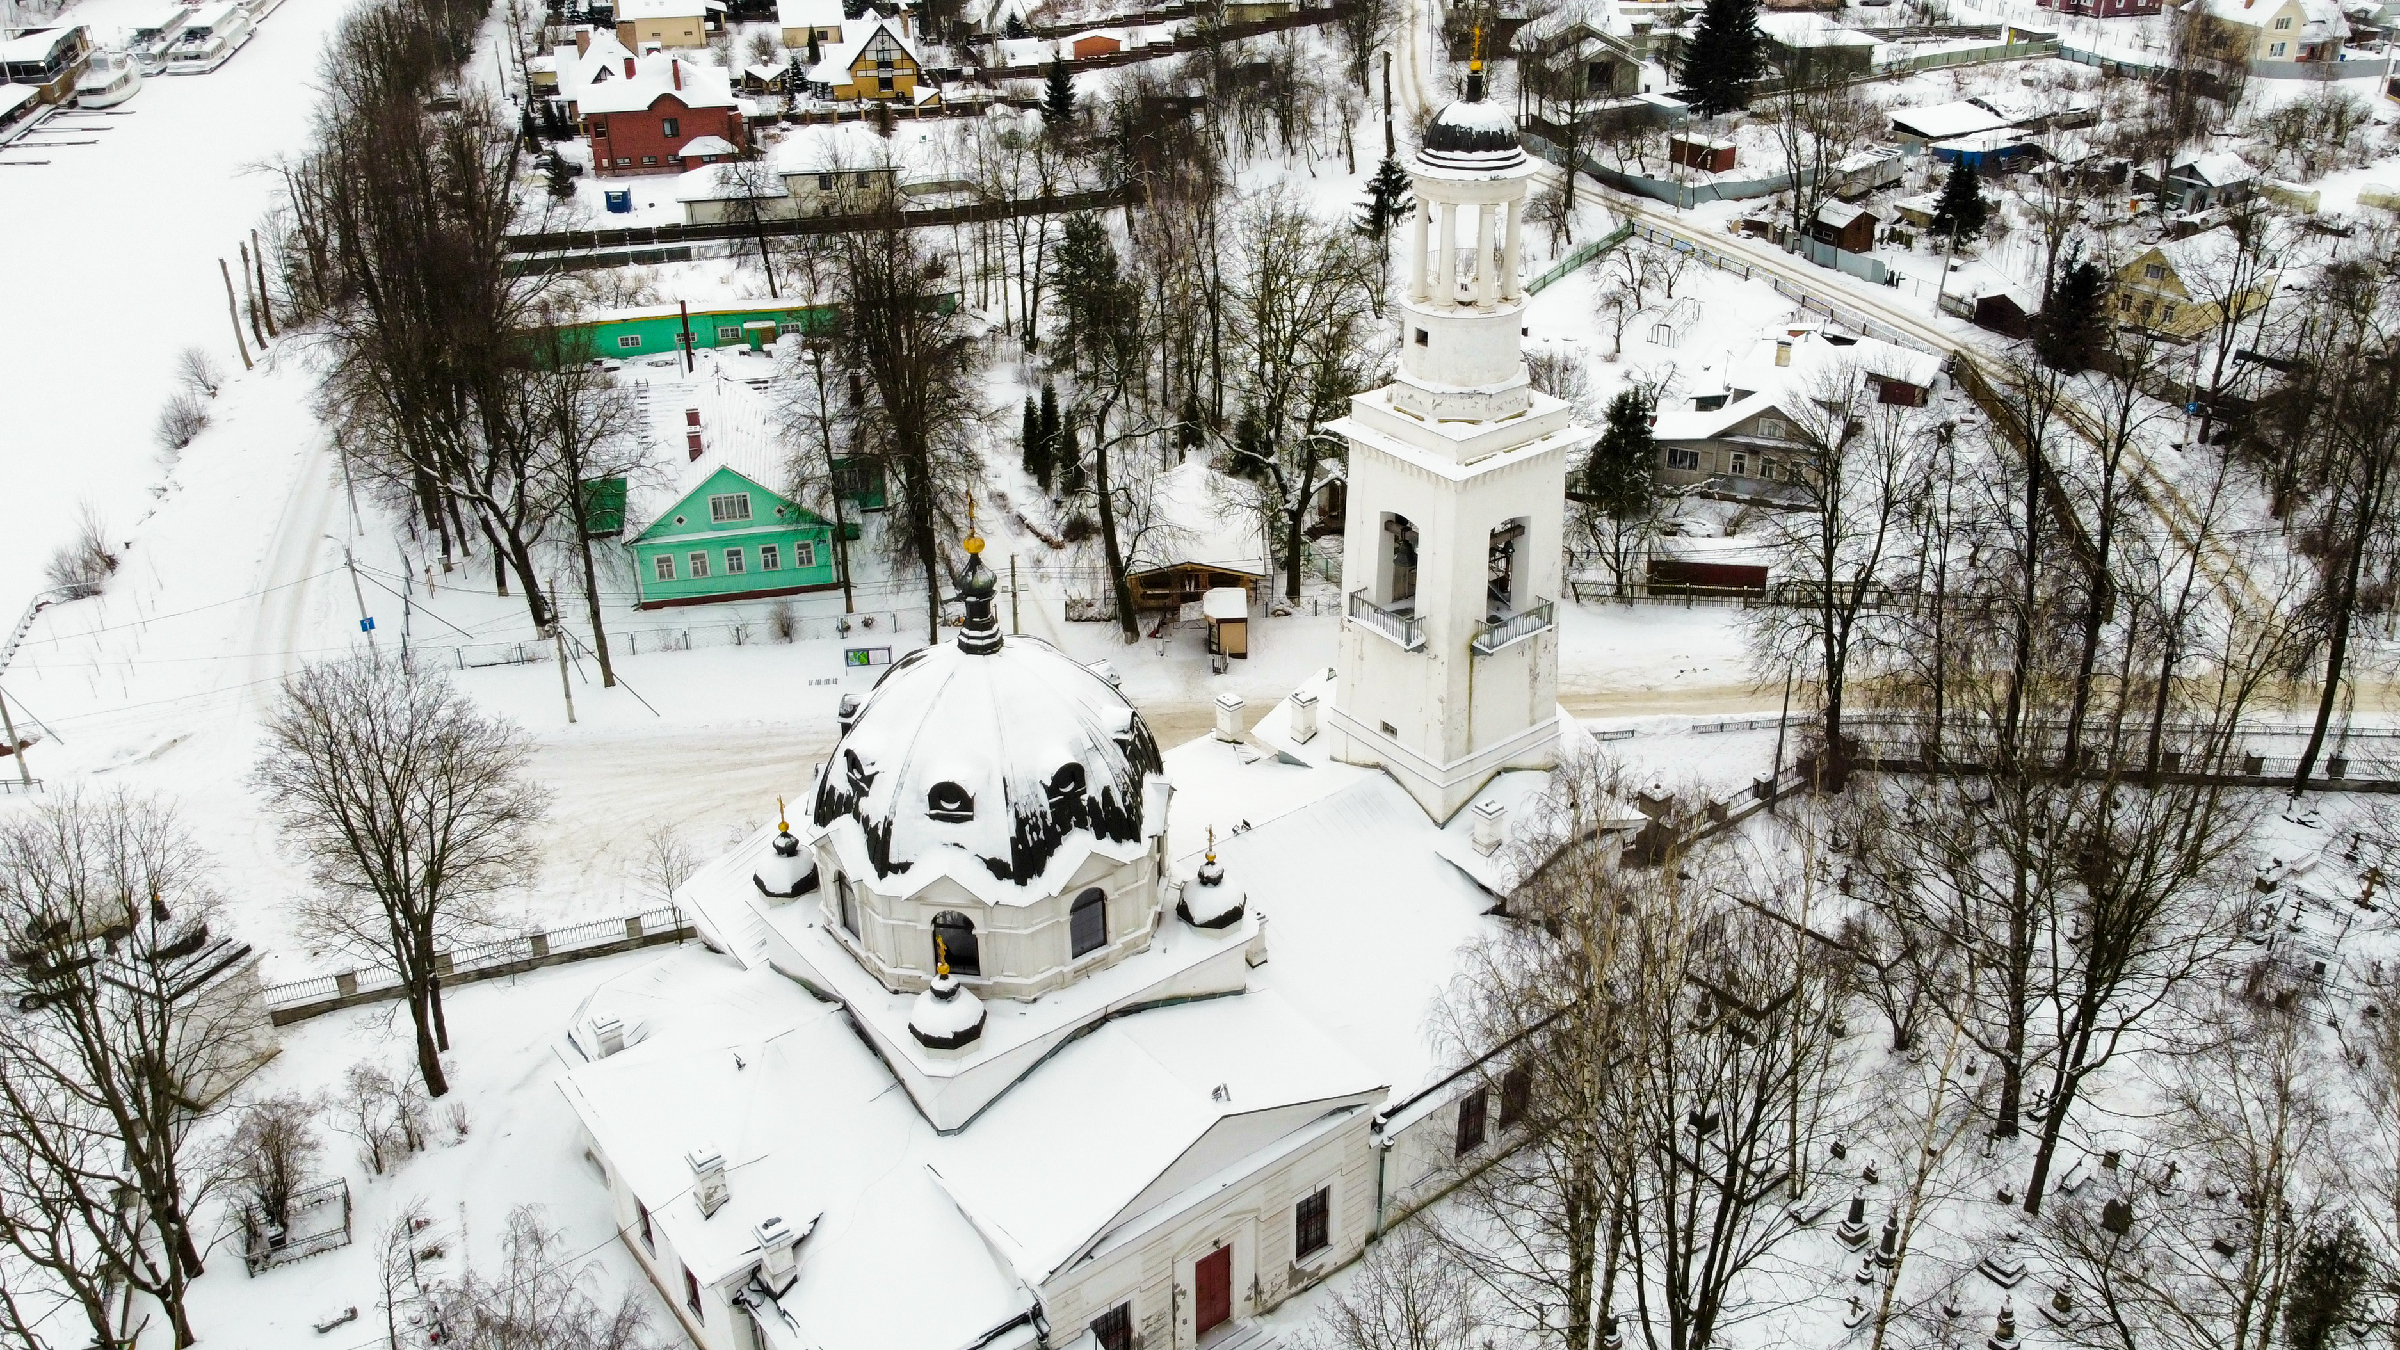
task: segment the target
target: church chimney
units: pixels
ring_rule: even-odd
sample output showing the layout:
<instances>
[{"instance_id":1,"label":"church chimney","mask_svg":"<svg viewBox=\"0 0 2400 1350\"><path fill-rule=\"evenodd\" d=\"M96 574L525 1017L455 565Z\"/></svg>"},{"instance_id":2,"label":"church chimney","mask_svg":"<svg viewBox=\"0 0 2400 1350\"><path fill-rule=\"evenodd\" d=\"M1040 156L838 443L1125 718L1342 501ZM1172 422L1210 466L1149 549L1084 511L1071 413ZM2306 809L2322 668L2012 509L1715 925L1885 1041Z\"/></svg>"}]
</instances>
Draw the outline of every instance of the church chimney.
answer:
<instances>
[{"instance_id":1,"label":"church chimney","mask_svg":"<svg viewBox=\"0 0 2400 1350\"><path fill-rule=\"evenodd\" d=\"M694 1198L704 1218L712 1216L730 1199L724 1160L720 1151L710 1147L698 1147L687 1153L686 1162L692 1173Z\"/></svg>"},{"instance_id":2,"label":"church chimney","mask_svg":"<svg viewBox=\"0 0 2400 1350\"><path fill-rule=\"evenodd\" d=\"M1472 809L1472 823L1471 844L1477 853L1487 856L1493 854L1504 840L1505 830L1506 807L1498 802L1487 799L1475 803Z\"/></svg>"}]
</instances>

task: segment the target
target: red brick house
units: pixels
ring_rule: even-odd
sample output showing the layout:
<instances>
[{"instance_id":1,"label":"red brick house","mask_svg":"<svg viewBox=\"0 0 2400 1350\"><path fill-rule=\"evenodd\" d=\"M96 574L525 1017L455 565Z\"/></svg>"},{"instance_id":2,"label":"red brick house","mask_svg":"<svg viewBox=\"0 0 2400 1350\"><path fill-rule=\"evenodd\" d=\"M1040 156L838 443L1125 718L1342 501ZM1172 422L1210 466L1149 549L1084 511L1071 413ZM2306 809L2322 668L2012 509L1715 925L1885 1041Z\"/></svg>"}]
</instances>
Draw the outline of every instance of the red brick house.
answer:
<instances>
[{"instance_id":1,"label":"red brick house","mask_svg":"<svg viewBox=\"0 0 2400 1350\"><path fill-rule=\"evenodd\" d=\"M622 59L623 74L591 83L578 97L577 106L596 173L606 176L685 171L685 146L712 137L739 154L748 146L743 112L724 69L688 63L665 51Z\"/></svg>"}]
</instances>

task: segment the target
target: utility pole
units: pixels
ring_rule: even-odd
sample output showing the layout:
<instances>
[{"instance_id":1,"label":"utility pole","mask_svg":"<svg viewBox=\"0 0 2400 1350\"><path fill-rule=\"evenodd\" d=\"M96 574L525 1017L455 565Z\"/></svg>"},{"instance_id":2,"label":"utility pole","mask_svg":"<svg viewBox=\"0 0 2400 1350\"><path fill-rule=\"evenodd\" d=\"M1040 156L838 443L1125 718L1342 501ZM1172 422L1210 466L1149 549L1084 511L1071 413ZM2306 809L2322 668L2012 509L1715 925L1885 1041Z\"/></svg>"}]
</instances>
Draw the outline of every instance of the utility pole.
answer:
<instances>
[{"instance_id":1,"label":"utility pole","mask_svg":"<svg viewBox=\"0 0 2400 1350\"><path fill-rule=\"evenodd\" d=\"M1955 223L1946 237L1943 265L1937 283L1937 291L1934 309L1934 319L1938 323L1941 313L1942 300L1946 294L1947 275L1950 268L1956 240L1956 228Z\"/></svg>"},{"instance_id":2,"label":"utility pole","mask_svg":"<svg viewBox=\"0 0 2400 1350\"><path fill-rule=\"evenodd\" d=\"M348 570L360 616L360 629L366 636L372 652L380 652L374 634L373 621L364 603L363 593L351 548L348 542L344 541L343 545L345 566Z\"/></svg>"},{"instance_id":3,"label":"utility pole","mask_svg":"<svg viewBox=\"0 0 2400 1350\"><path fill-rule=\"evenodd\" d=\"M33 784L24 755L24 749L19 741L9 714L5 695L0 693L0 732L4 732L18 768L21 785L30 790Z\"/></svg>"},{"instance_id":4,"label":"utility pole","mask_svg":"<svg viewBox=\"0 0 2400 1350\"><path fill-rule=\"evenodd\" d=\"M551 630L560 675L568 722L573 725L576 721L567 666L567 659L563 638L563 625L554 621Z\"/></svg>"},{"instance_id":5,"label":"utility pole","mask_svg":"<svg viewBox=\"0 0 2400 1350\"><path fill-rule=\"evenodd\" d=\"M685 357L687 374L691 374L695 368L694 341L689 321L688 302L679 301L679 310L681 317L680 343Z\"/></svg>"},{"instance_id":6,"label":"utility pole","mask_svg":"<svg viewBox=\"0 0 2400 1350\"><path fill-rule=\"evenodd\" d=\"M1019 613L1019 591L1017 557L1012 551L1010 559L1011 635L1021 635L1021 627Z\"/></svg>"}]
</instances>

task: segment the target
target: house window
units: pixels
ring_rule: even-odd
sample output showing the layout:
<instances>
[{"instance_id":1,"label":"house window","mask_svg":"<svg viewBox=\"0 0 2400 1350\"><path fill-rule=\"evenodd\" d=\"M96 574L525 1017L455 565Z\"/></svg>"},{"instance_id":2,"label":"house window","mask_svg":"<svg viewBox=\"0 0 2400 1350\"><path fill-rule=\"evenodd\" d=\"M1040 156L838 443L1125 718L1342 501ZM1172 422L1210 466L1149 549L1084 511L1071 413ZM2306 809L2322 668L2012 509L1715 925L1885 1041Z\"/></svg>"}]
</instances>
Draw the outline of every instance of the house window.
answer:
<instances>
[{"instance_id":1,"label":"house window","mask_svg":"<svg viewBox=\"0 0 2400 1350\"><path fill-rule=\"evenodd\" d=\"M932 927L937 944L937 959L946 959L953 974L980 976L979 948L972 921L964 914L954 911L943 911L935 916Z\"/></svg>"},{"instance_id":2,"label":"house window","mask_svg":"<svg viewBox=\"0 0 2400 1350\"><path fill-rule=\"evenodd\" d=\"M685 1298L686 1304L696 1320L705 1322L699 1282L693 1273L687 1267L684 1271Z\"/></svg>"},{"instance_id":3,"label":"house window","mask_svg":"<svg viewBox=\"0 0 2400 1350\"><path fill-rule=\"evenodd\" d=\"M857 174L857 185L862 187L873 186L876 177L872 171L862 171ZM888 80L885 89L888 93Z\"/></svg>"},{"instance_id":4,"label":"house window","mask_svg":"<svg viewBox=\"0 0 2400 1350\"><path fill-rule=\"evenodd\" d=\"M2177 307L2174 302L2165 302L2162 307L2160 317L2161 323L2171 323L2175 318Z\"/></svg>"},{"instance_id":5,"label":"house window","mask_svg":"<svg viewBox=\"0 0 2400 1350\"><path fill-rule=\"evenodd\" d=\"M769 543L760 545L760 571L774 571L781 569L781 554L779 545Z\"/></svg>"},{"instance_id":6,"label":"house window","mask_svg":"<svg viewBox=\"0 0 2400 1350\"><path fill-rule=\"evenodd\" d=\"M643 341L639 335L623 335L617 338L617 344L620 349L638 349Z\"/></svg>"},{"instance_id":7,"label":"house window","mask_svg":"<svg viewBox=\"0 0 2400 1350\"><path fill-rule=\"evenodd\" d=\"M2270 57L2280 57L2286 54L2288 43L2279 41L2270 45Z\"/></svg>"},{"instance_id":8,"label":"house window","mask_svg":"<svg viewBox=\"0 0 2400 1350\"><path fill-rule=\"evenodd\" d=\"M1090 1329L1099 1350L1133 1350L1134 1342L1130 1303L1126 1302L1113 1307L1091 1322Z\"/></svg>"},{"instance_id":9,"label":"house window","mask_svg":"<svg viewBox=\"0 0 2400 1350\"><path fill-rule=\"evenodd\" d=\"M645 1249L655 1254L656 1248L650 1213L645 1205L636 1200L638 1232Z\"/></svg>"},{"instance_id":10,"label":"house window","mask_svg":"<svg viewBox=\"0 0 2400 1350\"><path fill-rule=\"evenodd\" d=\"M2293 21L2289 16L2276 19L2273 24L2273 28L2278 31L2286 31L2291 28Z\"/></svg>"},{"instance_id":11,"label":"house window","mask_svg":"<svg viewBox=\"0 0 2400 1350\"><path fill-rule=\"evenodd\" d=\"M662 118L661 125L662 135L670 140L679 137L679 119L670 117Z\"/></svg>"},{"instance_id":12,"label":"house window","mask_svg":"<svg viewBox=\"0 0 2400 1350\"><path fill-rule=\"evenodd\" d=\"M2143 274L2146 280L2160 280L2165 277L2165 269L2162 263L2150 263L2144 265Z\"/></svg>"},{"instance_id":13,"label":"house window","mask_svg":"<svg viewBox=\"0 0 2400 1350\"><path fill-rule=\"evenodd\" d=\"M1304 1259L1330 1246L1330 1187L1319 1189L1299 1202L1295 1209L1295 1259Z\"/></svg>"},{"instance_id":14,"label":"house window","mask_svg":"<svg viewBox=\"0 0 2400 1350\"><path fill-rule=\"evenodd\" d=\"M1460 1099L1456 1122L1455 1154L1462 1158L1480 1147L1486 1137L1487 1111L1487 1094L1480 1087Z\"/></svg>"},{"instance_id":15,"label":"house window","mask_svg":"<svg viewBox=\"0 0 2400 1350\"><path fill-rule=\"evenodd\" d=\"M835 186L835 174L829 172L817 174L817 186L820 191L832 191Z\"/></svg>"},{"instance_id":16,"label":"house window","mask_svg":"<svg viewBox=\"0 0 2400 1350\"><path fill-rule=\"evenodd\" d=\"M812 541L798 541L793 544L794 567L804 569L817 567L816 546Z\"/></svg>"},{"instance_id":17,"label":"house window","mask_svg":"<svg viewBox=\"0 0 2400 1350\"><path fill-rule=\"evenodd\" d=\"M1106 942L1105 892L1098 888L1089 888L1078 895L1070 908L1071 957L1081 957L1104 946Z\"/></svg>"},{"instance_id":18,"label":"house window","mask_svg":"<svg viewBox=\"0 0 2400 1350\"><path fill-rule=\"evenodd\" d=\"M618 157L614 159L614 165L618 167L626 167L630 166L632 161L629 157Z\"/></svg>"},{"instance_id":19,"label":"house window","mask_svg":"<svg viewBox=\"0 0 2400 1350\"><path fill-rule=\"evenodd\" d=\"M688 575L694 579L702 579L709 576L709 568L708 555L704 552L693 552L688 555Z\"/></svg>"},{"instance_id":20,"label":"house window","mask_svg":"<svg viewBox=\"0 0 2400 1350\"><path fill-rule=\"evenodd\" d=\"M1500 1082L1499 1127L1506 1129L1522 1121L1529 1111L1532 1086L1532 1074L1529 1066L1518 1065L1505 1072Z\"/></svg>"},{"instance_id":21,"label":"house window","mask_svg":"<svg viewBox=\"0 0 2400 1350\"><path fill-rule=\"evenodd\" d=\"M747 493L715 494L710 497L710 510L712 522L719 523L746 521L752 518L751 500Z\"/></svg>"},{"instance_id":22,"label":"house window","mask_svg":"<svg viewBox=\"0 0 2400 1350\"><path fill-rule=\"evenodd\" d=\"M746 570L746 558L744 550L737 548L728 548L724 553L725 571L727 575L743 574Z\"/></svg>"},{"instance_id":23,"label":"house window","mask_svg":"<svg viewBox=\"0 0 2400 1350\"><path fill-rule=\"evenodd\" d=\"M1687 449L1669 449L1666 453L1667 466L1671 469L1687 471L1698 471L1700 467L1700 457L1698 451Z\"/></svg>"},{"instance_id":24,"label":"house window","mask_svg":"<svg viewBox=\"0 0 2400 1350\"><path fill-rule=\"evenodd\" d=\"M657 555L654 561L654 568L656 579L661 582L674 580L674 564L671 555Z\"/></svg>"},{"instance_id":25,"label":"house window","mask_svg":"<svg viewBox=\"0 0 2400 1350\"><path fill-rule=\"evenodd\" d=\"M1736 451L1729 454L1729 474L1734 477L1741 478L1749 476L1749 458L1746 452Z\"/></svg>"},{"instance_id":26,"label":"house window","mask_svg":"<svg viewBox=\"0 0 2400 1350\"><path fill-rule=\"evenodd\" d=\"M889 76L879 76L878 81L878 92L887 95L894 92L894 79Z\"/></svg>"},{"instance_id":27,"label":"house window","mask_svg":"<svg viewBox=\"0 0 2400 1350\"><path fill-rule=\"evenodd\" d=\"M717 340L720 344L740 342L742 335L742 329L738 326L719 326L716 331Z\"/></svg>"},{"instance_id":28,"label":"house window","mask_svg":"<svg viewBox=\"0 0 2400 1350\"><path fill-rule=\"evenodd\" d=\"M1774 481L1779 477L1780 469L1779 463L1773 456L1762 456L1761 467L1761 477L1769 481Z\"/></svg>"},{"instance_id":29,"label":"house window","mask_svg":"<svg viewBox=\"0 0 2400 1350\"><path fill-rule=\"evenodd\" d=\"M658 157L654 155L644 155L641 162L646 166L655 166L658 162Z\"/></svg>"},{"instance_id":30,"label":"house window","mask_svg":"<svg viewBox=\"0 0 2400 1350\"><path fill-rule=\"evenodd\" d=\"M1779 440L1787 437L1788 429L1786 423L1780 419L1762 417L1757 424L1758 435L1763 438Z\"/></svg>"},{"instance_id":31,"label":"house window","mask_svg":"<svg viewBox=\"0 0 2400 1350\"><path fill-rule=\"evenodd\" d=\"M605 138L607 134L606 123L604 119L594 118L590 124L591 134L596 138Z\"/></svg>"}]
</instances>

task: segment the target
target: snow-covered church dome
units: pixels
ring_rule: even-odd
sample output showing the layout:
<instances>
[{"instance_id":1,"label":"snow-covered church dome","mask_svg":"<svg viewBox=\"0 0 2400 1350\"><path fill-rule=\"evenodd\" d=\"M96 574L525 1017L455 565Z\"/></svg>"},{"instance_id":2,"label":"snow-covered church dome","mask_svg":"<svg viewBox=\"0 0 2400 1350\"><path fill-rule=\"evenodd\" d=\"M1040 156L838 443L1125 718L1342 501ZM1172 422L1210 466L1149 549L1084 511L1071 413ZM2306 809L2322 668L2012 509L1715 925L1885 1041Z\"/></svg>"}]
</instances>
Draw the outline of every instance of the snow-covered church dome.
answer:
<instances>
[{"instance_id":1,"label":"snow-covered church dome","mask_svg":"<svg viewBox=\"0 0 2400 1350\"><path fill-rule=\"evenodd\" d=\"M1417 157L1419 171L1440 174L1474 174L1514 170L1527 162L1514 121L1507 107L1486 100L1480 59L1469 74L1464 97L1445 106L1426 128Z\"/></svg>"},{"instance_id":2,"label":"snow-covered church dome","mask_svg":"<svg viewBox=\"0 0 2400 1350\"><path fill-rule=\"evenodd\" d=\"M937 937L954 973L989 996L1031 997L1145 945L1156 916L1168 791L1157 745L1137 711L1110 683L1043 641L1000 635L993 599L996 582L971 536L969 567L961 583L968 621L956 640L920 649L895 663L862 702L845 700L842 735L814 782L811 811L827 916L867 967L893 990L927 987L937 966Z\"/></svg>"}]
</instances>

